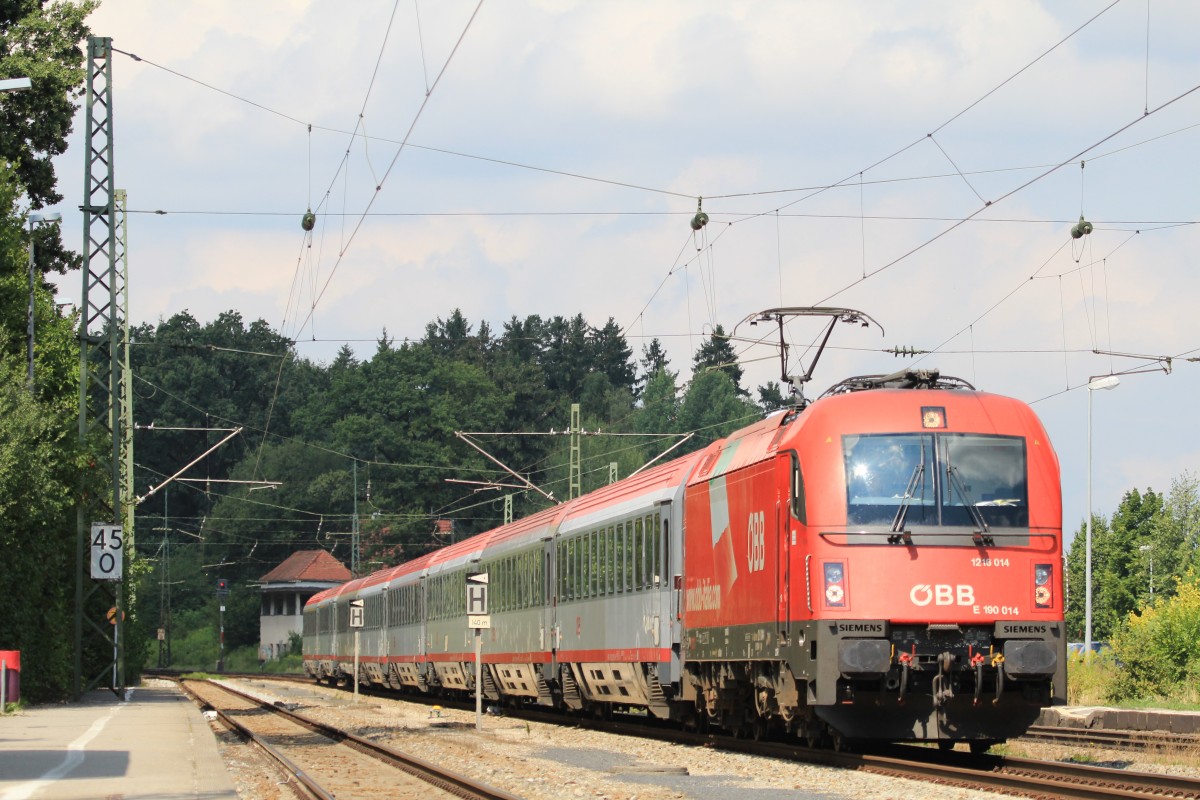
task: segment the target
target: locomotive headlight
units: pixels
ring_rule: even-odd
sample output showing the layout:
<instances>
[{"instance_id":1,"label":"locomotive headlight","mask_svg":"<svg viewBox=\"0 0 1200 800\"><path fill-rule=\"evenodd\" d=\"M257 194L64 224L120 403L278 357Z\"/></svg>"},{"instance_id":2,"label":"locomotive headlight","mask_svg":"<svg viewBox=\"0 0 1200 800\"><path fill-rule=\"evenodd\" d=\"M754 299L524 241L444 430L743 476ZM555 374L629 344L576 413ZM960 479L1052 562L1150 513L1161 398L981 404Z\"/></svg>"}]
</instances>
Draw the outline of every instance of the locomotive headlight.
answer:
<instances>
[{"instance_id":1,"label":"locomotive headlight","mask_svg":"<svg viewBox=\"0 0 1200 800\"><path fill-rule=\"evenodd\" d=\"M1035 585L1033 590L1035 608L1050 608L1053 604L1052 580L1053 574L1053 564L1036 564L1034 570Z\"/></svg>"},{"instance_id":2,"label":"locomotive headlight","mask_svg":"<svg viewBox=\"0 0 1200 800\"><path fill-rule=\"evenodd\" d=\"M826 607L845 607L847 602L846 591L845 569L843 562L827 562L823 564L824 587L824 601Z\"/></svg>"}]
</instances>

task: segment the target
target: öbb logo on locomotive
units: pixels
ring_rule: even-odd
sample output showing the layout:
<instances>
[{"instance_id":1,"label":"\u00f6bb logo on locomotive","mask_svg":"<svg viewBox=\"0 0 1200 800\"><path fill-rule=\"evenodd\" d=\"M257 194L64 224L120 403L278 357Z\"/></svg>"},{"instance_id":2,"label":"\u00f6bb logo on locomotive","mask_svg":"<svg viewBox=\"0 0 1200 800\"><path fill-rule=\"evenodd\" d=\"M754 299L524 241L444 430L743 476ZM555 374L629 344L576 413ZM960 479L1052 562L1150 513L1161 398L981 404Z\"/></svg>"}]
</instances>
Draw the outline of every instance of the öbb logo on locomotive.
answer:
<instances>
[{"instance_id":1,"label":"\u00f6bb logo on locomotive","mask_svg":"<svg viewBox=\"0 0 1200 800\"><path fill-rule=\"evenodd\" d=\"M1044 429L1029 405L929 371L857 377L673 460L654 464L638 474L317 595L304 608L304 668L313 678L334 683L359 683L434 695L473 694L477 684L494 705L545 705L587 715L628 709L691 726L715 726L735 733L792 735L814 745L862 740L964 742L977 749L1022 734L1045 706L1066 702L1059 465ZM476 674L464 576L487 571L492 628L482 651L482 674ZM365 604L357 674L346 608L357 599ZM738 552L745 553L746 570L732 566Z\"/></svg>"},{"instance_id":2,"label":"\u00f6bb logo on locomotive","mask_svg":"<svg viewBox=\"0 0 1200 800\"><path fill-rule=\"evenodd\" d=\"M909 593L909 597L913 604L919 607L928 606L931 602L939 606L953 605L964 606L975 606L974 586L961 584L957 585L938 584L932 586L928 584L919 584L912 587Z\"/></svg>"},{"instance_id":3,"label":"\u00f6bb logo on locomotive","mask_svg":"<svg viewBox=\"0 0 1200 800\"><path fill-rule=\"evenodd\" d=\"M747 528L747 557L748 571L752 573L761 571L765 568L766 558L766 531L765 512L761 511L750 512Z\"/></svg>"}]
</instances>

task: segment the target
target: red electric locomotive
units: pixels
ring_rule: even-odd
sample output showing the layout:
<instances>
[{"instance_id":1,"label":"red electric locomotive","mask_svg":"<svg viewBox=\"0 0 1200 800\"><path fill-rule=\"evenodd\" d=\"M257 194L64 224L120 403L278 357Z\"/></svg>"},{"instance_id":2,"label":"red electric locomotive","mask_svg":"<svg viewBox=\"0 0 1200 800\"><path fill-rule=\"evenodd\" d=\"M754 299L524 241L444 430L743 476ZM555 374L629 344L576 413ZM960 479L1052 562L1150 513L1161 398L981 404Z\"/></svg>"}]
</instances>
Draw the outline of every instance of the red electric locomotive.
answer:
<instances>
[{"instance_id":1,"label":"red electric locomotive","mask_svg":"<svg viewBox=\"0 0 1200 800\"><path fill-rule=\"evenodd\" d=\"M724 728L757 730L777 719L813 741L863 739L969 742L977 749L1021 733L1046 705L1065 702L1065 638L1062 595L1061 501L1057 458L1036 415L1020 401L972 390L960 381L914 372L842 383L803 411L770 418L710 447L687 486L684 558L684 693Z\"/></svg>"},{"instance_id":2,"label":"red electric locomotive","mask_svg":"<svg viewBox=\"0 0 1200 800\"><path fill-rule=\"evenodd\" d=\"M353 599L365 601L364 643L357 681L430 692L474 692L476 679L466 605L466 576L486 571L491 592L491 628L485 631L481 690L494 702L554 705L580 710L645 709L656 716L758 735L773 729L796 733L813 744L862 740L968 742L974 750L1022 733L1045 706L1065 702L1065 637L1062 594L1061 503L1057 458L1034 412L1019 401L974 390L962 381L914 371L843 382L812 403L771 416L701 450L424 557L313 597L305 609L305 668L318 679L354 680L348 606Z\"/></svg>"}]
</instances>

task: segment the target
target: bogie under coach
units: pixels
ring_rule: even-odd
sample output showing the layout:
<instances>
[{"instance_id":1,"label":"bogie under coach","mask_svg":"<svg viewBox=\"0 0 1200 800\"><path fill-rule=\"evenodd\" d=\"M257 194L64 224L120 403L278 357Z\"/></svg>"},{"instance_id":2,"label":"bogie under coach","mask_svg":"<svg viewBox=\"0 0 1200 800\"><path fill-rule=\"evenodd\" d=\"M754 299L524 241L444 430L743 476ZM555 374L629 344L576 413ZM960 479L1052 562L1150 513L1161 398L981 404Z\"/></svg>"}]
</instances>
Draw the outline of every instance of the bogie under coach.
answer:
<instances>
[{"instance_id":1,"label":"bogie under coach","mask_svg":"<svg viewBox=\"0 0 1200 800\"><path fill-rule=\"evenodd\" d=\"M755 735L786 730L816 745L861 740L968 742L975 750L1023 733L1044 706L1066 702L1062 579L1061 503L1058 458L1032 409L1017 400L977 391L961 381L912 371L904 375L859 378L839 385L805 408L777 413L705 448L511 524L466 539L422 558L342 585L312 598L304 611L304 669L317 680L354 680L349 603L365 601L357 681L424 692L475 692L473 634L466 615L467 576L488 573L491 628L483 631L481 689L491 703L532 703L598 713L637 708L657 717Z\"/></svg>"}]
</instances>

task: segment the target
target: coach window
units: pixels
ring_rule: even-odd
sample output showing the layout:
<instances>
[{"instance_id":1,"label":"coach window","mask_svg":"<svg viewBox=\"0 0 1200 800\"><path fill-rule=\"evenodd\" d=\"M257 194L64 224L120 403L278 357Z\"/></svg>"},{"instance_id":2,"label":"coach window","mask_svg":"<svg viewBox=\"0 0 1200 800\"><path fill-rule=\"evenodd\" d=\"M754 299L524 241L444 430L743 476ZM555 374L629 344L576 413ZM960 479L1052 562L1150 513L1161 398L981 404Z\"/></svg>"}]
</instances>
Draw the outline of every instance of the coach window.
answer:
<instances>
[{"instance_id":1,"label":"coach window","mask_svg":"<svg viewBox=\"0 0 1200 800\"><path fill-rule=\"evenodd\" d=\"M611 595L619 591L619 577L617 573L617 565L618 561L617 551L619 540L616 526L608 526L606 533L607 542L606 551L606 557L608 573L606 579L606 593Z\"/></svg>"},{"instance_id":2,"label":"coach window","mask_svg":"<svg viewBox=\"0 0 1200 800\"><path fill-rule=\"evenodd\" d=\"M575 538L569 538L565 544L565 556L564 567L566 586L565 584L564 598L571 600L575 598Z\"/></svg>"},{"instance_id":3,"label":"coach window","mask_svg":"<svg viewBox=\"0 0 1200 800\"><path fill-rule=\"evenodd\" d=\"M615 592L615 583L616 579L615 570L615 554L616 550L615 531L615 526L608 526L604 531L605 546L604 559L605 568L604 581L604 593L609 596Z\"/></svg>"},{"instance_id":4,"label":"coach window","mask_svg":"<svg viewBox=\"0 0 1200 800\"><path fill-rule=\"evenodd\" d=\"M634 552L634 583L635 589L640 590L645 588L645 542L645 528L643 518L639 517L634 522L635 528L634 541L635 545Z\"/></svg>"},{"instance_id":5,"label":"coach window","mask_svg":"<svg viewBox=\"0 0 1200 800\"><path fill-rule=\"evenodd\" d=\"M620 533L620 538L625 545L620 560L620 584L628 591L634 590L634 523L626 522L617 526Z\"/></svg>"},{"instance_id":6,"label":"coach window","mask_svg":"<svg viewBox=\"0 0 1200 800\"><path fill-rule=\"evenodd\" d=\"M583 561L582 573L583 581L583 597L588 598L593 595L592 586L594 572L592 565L594 558L594 539L590 532L583 534L584 550L582 561Z\"/></svg>"},{"instance_id":7,"label":"coach window","mask_svg":"<svg viewBox=\"0 0 1200 800\"><path fill-rule=\"evenodd\" d=\"M615 587L618 594L626 592L626 571L625 567L626 561L626 525L623 523L619 523L615 526L616 534L616 556L614 561L616 572L616 578Z\"/></svg>"},{"instance_id":8,"label":"coach window","mask_svg":"<svg viewBox=\"0 0 1200 800\"><path fill-rule=\"evenodd\" d=\"M566 584L566 542L560 539L556 543L555 551L556 591L556 599L566 600L566 594L565 590Z\"/></svg>"},{"instance_id":9,"label":"coach window","mask_svg":"<svg viewBox=\"0 0 1200 800\"><path fill-rule=\"evenodd\" d=\"M590 589L590 597L594 597L600 593L600 531L594 530L588 535L588 539L592 541L592 560L589 561L588 586Z\"/></svg>"},{"instance_id":10,"label":"coach window","mask_svg":"<svg viewBox=\"0 0 1200 800\"><path fill-rule=\"evenodd\" d=\"M570 540L562 542L563 550L561 570L562 589L561 596L563 600L570 600L572 587L571 580L571 565L572 545Z\"/></svg>"},{"instance_id":11,"label":"coach window","mask_svg":"<svg viewBox=\"0 0 1200 800\"><path fill-rule=\"evenodd\" d=\"M598 549L597 562L597 596L605 596L608 592L608 584L610 549L610 542L606 527L599 527L597 531L597 545Z\"/></svg>"},{"instance_id":12,"label":"coach window","mask_svg":"<svg viewBox=\"0 0 1200 800\"><path fill-rule=\"evenodd\" d=\"M529 579L527 561L524 553L514 556L515 577L513 603L512 607L514 610L524 608L529 592Z\"/></svg>"},{"instance_id":13,"label":"coach window","mask_svg":"<svg viewBox=\"0 0 1200 800\"><path fill-rule=\"evenodd\" d=\"M597 566L597 594L600 596L607 594L607 582L608 566L607 562L608 554L608 544L607 529L602 527L597 530L597 544L598 550L596 566Z\"/></svg>"},{"instance_id":14,"label":"coach window","mask_svg":"<svg viewBox=\"0 0 1200 800\"><path fill-rule=\"evenodd\" d=\"M504 610L510 611L516 608L518 581L517 562L515 556L508 556L505 561L507 566L506 573L506 593Z\"/></svg>"},{"instance_id":15,"label":"coach window","mask_svg":"<svg viewBox=\"0 0 1200 800\"><path fill-rule=\"evenodd\" d=\"M582 599L585 597L584 588L584 562L583 558L584 552L584 544L581 534L574 539L576 545L573 560L574 587L573 594L576 599Z\"/></svg>"},{"instance_id":16,"label":"coach window","mask_svg":"<svg viewBox=\"0 0 1200 800\"><path fill-rule=\"evenodd\" d=\"M524 606L528 608L543 603L541 560L540 553L536 551L529 551L525 556L528 574L527 581L528 589Z\"/></svg>"},{"instance_id":17,"label":"coach window","mask_svg":"<svg viewBox=\"0 0 1200 800\"><path fill-rule=\"evenodd\" d=\"M563 543L563 567L562 571L563 585L562 597L566 600L573 600L573 558L574 546L572 538Z\"/></svg>"},{"instance_id":18,"label":"coach window","mask_svg":"<svg viewBox=\"0 0 1200 800\"><path fill-rule=\"evenodd\" d=\"M580 578L580 555L582 544L578 535L572 537L569 547L570 551L570 569L571 573L570 590L571 599L581 599Z\"/></svg>"},{"instance_id":19,"label":"coach window","mask_svg":"<svg viewBox=\"0 0 1200 800\"><path fill-rule=\"evenodd\" d=\"M660 521L661 519L657 513L648 518L651 526L651 545L652 549L651 560L651 575L652 585L656 587L661 584L661 565L662 539Z\"/></svg>"}]
</instances>

